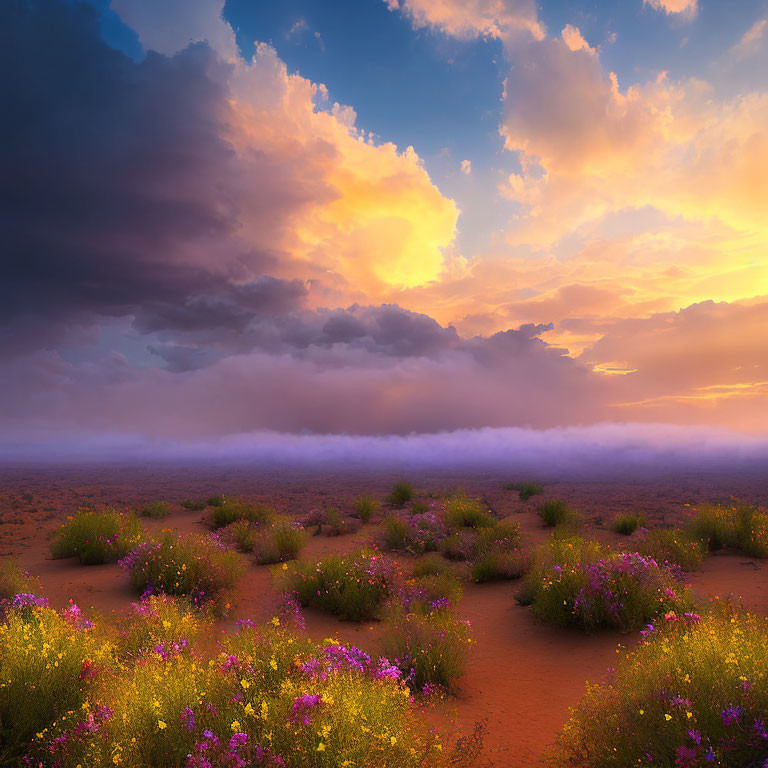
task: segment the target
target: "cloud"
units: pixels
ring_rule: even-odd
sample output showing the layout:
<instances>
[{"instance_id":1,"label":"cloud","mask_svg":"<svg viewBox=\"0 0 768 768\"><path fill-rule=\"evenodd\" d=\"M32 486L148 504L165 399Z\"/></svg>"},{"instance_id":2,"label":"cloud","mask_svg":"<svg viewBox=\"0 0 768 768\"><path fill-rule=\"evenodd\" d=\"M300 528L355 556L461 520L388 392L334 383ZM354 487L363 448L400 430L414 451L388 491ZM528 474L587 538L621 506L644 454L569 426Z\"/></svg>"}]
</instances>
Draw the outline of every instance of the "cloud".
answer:
<instances>
[{"instance_id":1,"label":"cloud","mask_svg":"<svg viewBox=\"0 0 768 768\"><path fill-rule=\"evenodd\" d=\"M764 19L759 19L743 34L739 41L731 50L732 55L738 59L742 59L755 53L760 47L765 37L766 29L768 26L768 20Z\"/></svg>"},{"instance_id":2,"label":"cloud","mask_svg":"<svg viewBox=\"0 0 768 768\"><path fill-rule=\"evenodd\" d=\"M195 42L205 42L227 60L235 60L238 54L234 31L223 19L224 0L110 0L111 7L129 27L138 32L141 42L146 49L172 56Z\"/></svg>"},{"instance_id":3,"label":"cloud","mask_svg":"<svg viewBox=\"0 0 768 768\"><path fill-rule=\"evenodd\" d=\"M470 175L472 171L471 161L467 159L461 161L460 166L461 172L466 175Z\"/></svg>"},{"instance_id":4,"label":"cloud","mask_svg":"<svg viewBox=\"0 0 768 768\"><path fill-rule=\"evenodd\" d=\"M620 398L615 404L620 418L660 420L672 418L679 422L704 422L764 433L768 426L764 405L768 392L768 354L764 342L768 326L768 303L763 299L739 304L705 301L674 312L659 313L647 318L631 318L605 322L602 337L579 358L590 366L614 360L633 372L622 377L616 392Z\"/></svg>"},{"instance_id":5,"label":"cloud","mask_svg":"<svg viewBox=\"0 0 768 768\"><path fill-rule=\"evenodd\" d=\"M760 181L768 171L768 93L746 92L731 96L720 96L711 84L694 78L672 81L664 72L644 83L622 86L615 74L604 70L599 54L554 37L507 51L513 62L505 81L502 133L507 150L520 157L520 170L504 176L498 192L517 206L515 215L482 255L472 261L470 277L434 286L429 311L465 330L464 317L484 315L488 323L471 323L472 332L489 332L527 320L562 322L605 313L623 317L670 310L714 296L732 301L768 291L768 265L761 256L768 241L764 212L768 207L768 188ZM592 285L611 297L586 316L556 299L560 290ZM440 294L452 296L454 315L440 314ZM559 312L543 318L536 310L557 305ZM567 334L546 336L562 344Z\"/></svg>"},{"instance_id":6,"label":"cloud","mask_svg":"<svg viewBox=\"0 0 768 768\"><path fill-rule=\"evenodd\" d=\"M562 39L571 51L583 50L592 55L596 53L595 49L589 45L578 28L568 23L562 31L561 35Z\"/></svg>"},{"instance_id":7,"label":"cloud","mask_svg":"<svg viewBox=\"0 0 768 768\"><path fill-rule=\"evenodd\" d=\"M698 10L698 0L643 0L643 4L651 6L654 9L669 14L673 14L690 17L695 16Z\"/></svg>"},{"instance_id":8,"label":"cloud","mask_svg":"<svg viewBox=\"0 0 768 768\"><path fill-rule=\"evenodd\" d=\"M408 16L415 28L431 27L449 35L462 39L489 37L510 41L518 38L532 36L536 39L542 39L546 32L538 17L536 4L531 0L384 0L391 10L399 10Z\"/></svg>"},{"instance_id":9,"label":"cloud","mask_svg":"<svg viewBox=\"0 0 768 768\"><path fill-rule=\"evenodd\" d=\"M174 326L196 311L236 324L261 311L247 303L246 294L269 289L289 313L299 299L310 305L387 297L399 285L414 285L438 278L454 235L458 210L431 182L416 152L374 142L355 127L354 111L338 105L319 108L324 90L298 75L289 75L273 49L261 43L250 63L232 55L233 30L221 19L221 3L165 3L114 3L138 30L143 44L159 48L137 63L100 41L98 13L86 3L16 2L4 7L0 38L7 64L0 79L0 91L9 116L0 129L6 157L0 187L4 208L14 213L1 222L8 258L3 260L0 299L4 352L22 353L31 344L49 345L97 324L102 317L136 317L136 328L151 330Z\"/></svg>"},{"instance_id":10,"label":"cloud","mask_svg":"<svg viewBox=\"0 0 768 768\"><path fill-rule=\"evenodd\" d=\"M362 434L423 432L481 426L526 425L544 427L566 422L589 423L602 413L599 377L538 339L539 328L529 327L483 339L460 340L453 331L436 326L432 320L408 315L401 310L382 308L349 316L335 313L317 319L313 337L300 337L304 326L298 325L284 352L254 350L240 354L230 354L198 368L194 347L161 348L154 351L172 361L172 369L132 367L124 357L114 351L96 362L74 363L52 352L39 352L10 361L0 385L0 422L6 435L33 440L40 434L83 432L130 432L160 439L202 439L265 429L286 432L336 432Z\"/></svg>"}]
</instances>

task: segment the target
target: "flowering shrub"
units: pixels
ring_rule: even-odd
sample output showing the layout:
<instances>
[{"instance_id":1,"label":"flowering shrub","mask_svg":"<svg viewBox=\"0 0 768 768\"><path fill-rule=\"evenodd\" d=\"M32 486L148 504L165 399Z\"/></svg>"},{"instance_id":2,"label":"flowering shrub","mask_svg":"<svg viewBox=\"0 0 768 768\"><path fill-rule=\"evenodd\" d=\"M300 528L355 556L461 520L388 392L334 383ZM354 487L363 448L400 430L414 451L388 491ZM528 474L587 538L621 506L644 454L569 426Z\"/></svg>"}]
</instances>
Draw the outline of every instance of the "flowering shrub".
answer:
<instances>
[{"instance_id":1,"label":"flowering shrub","mask_svg":"<svg viewBox=\"0 0 768 768\"><path fill-rule=\"evenodd\" d=\"M45 732L85 702L100 670L112 661L112 646L92 632L92 624L83 617L77 606L71 605L61 614L47 607L47 601L32 594L20 594L13 598L4 623L0 625L0 755L5 763L19 757L36 733Z\"/></svg>"},{"instance_id":2,"label":"flowering shrub","mask_svg":"<svg viewBox=\"0 0 768 768\"><path fill-rule=\"evenodd\" d=\"M232 587L242 571L242 566L236 553L229 552L210 538L193 534L182 536L167 533L159 542L144 542L120 561L120 565L128 571L132 587L139 593L181 595L190 597L197 606L202 606L216 596L221 590Z\"/></svg>"},{"instance_id":3,"label":"flowering shrub","mask_svg":"<svg viewBox=\"0 0 768 768\"><path fill-rule=\"evenodd\" d=\"M329 641L317 646L275 618L272 624L262 628L243 621L239 633L225 637L219 657L206 662L190 654L151 657L119 669L115 678L97 690L91 702L72 721L41 737L36 753L40 766L67 768L116 764L127 768L166 767L200 768L262 766L266 768L339 768L343 766L376 766L380 768L436 768L445 764L440 744L419 720L411 704L409 690L398 669L384 659L375 660L357 648Z\"/></svg>"},{"instance_id":4,"label":"flowering shrub","mask_svg":"<svg viewBox=\"0 0 768 768\"><path fill-rule=\"evenodd\" d=\"M337 615L346 620L359 621L378 617L384 602L391 593L399 576L392 561L370 550L364 550L350 555L333 555L316 563L300 562L291 563L281 575L287 592L294 592L302 605L315 607Z\"/></svg>"},{"instance_id":5,"label":"flowering shrub","mask_svg":"<svg viewBox=\"0 0 768 768\"><path fill-rule=\"evenodd\" d=\"M768 753L768 677L765 661L768 656L768 628L766 620L728 608L718 608L703 617L690 613L662 622L646 633L643 644L627 656L607 682L589 686L586 696L574 711L559 739L551 765L566 768L624 768L631 765L646 768L703 768L711 766L760 766Z\"/></svg>"},{"instance_id":6,"label":"flowering shrub","mask_svg":"<svg viewBox=\"0 0 768 768\"><path fill-rule=\"evenodd\" d=\"M461 582L453 571L446 571L441 573L418 576L402 581L397 590L396 601L407 609L412 610L419 608L427 610L456 605L462 596L463 590Z\"/></svg>"},{"instance_id":7,"label":"flowering shrub","mask_svg":"<svg viewBox=\"0 0 768 768\"><path fill-rule=\"evenodd\" d=\"M105 508L101 510L81 510L75 515L68 518L66 522L54 532L51 547L51 553L54 558L78 557L82 564L99 564L117 561L133 548L140 540L142 536L141 524L135 515L120 512L111 508Z\"/></svg>"},{"instance_id":8,"label":"flowering shrub","mask_svg":"<svg viewBox=\"0 0 768 768\"><path fill-rule=\"evenodd\" d=\"M608 626L627 631L639 628L659 615L681 613L690 608L688 589L679 583L670 569L636 553L613 553L578 537L556 538L538 548L534 556L534 565L526 580L522 601L531 604L535 615L548 623L561 626L574 623L587 630Z\"/></svg>"},{"instance_id":9,"label":"flowering shrub","mask_svg":"<svg viewBox=\"0 0 768 768\"><path fill-rule=\"evenodd\" d=\"M383 652L401 672L408 685L427 694L437 688L447 690L452 689L464 670L467 649L471 641L469 621L457 620L446 606L438 605L427 611L396 611L391 615L383 641Z\"/></svg>"},{"instance_id":10,"label":"flowering shrub","mask_svg":"<svg viewBox=\"0 0 768 768\"><path fill-rule=\"evenodd\" d=\"M229 543L242 552L254 552L258 564L271 564L295 558L306 543L306 532L301 524L285 518L277 518L270 522L263 524L254 523L244 519L238 520L223 529L220 534L221 540Z\"/></svg>"},{"instance_id":11,"label":"flowering shrub","mask_svg":"<svg viewBox=\"0 0 768 768\"><path fill-rule=\"evenodd\" d=\"M15 596L21 593L30 593L39 591L39 583L27 572L22 570L14 559L6 558L0 562L0 603L5 604L10 604Z\"/></svg>"},{"instance_id":12,"label":"flowering shrub","mask_svg":"<svg viewBox=\"0 0 768 768\"><path fill-rule=\"evenodd\" d=\"M624 535L631 535L639 528L644 525L646 519L644 513L632 512L617 515L613 521L611 527L614 532Z\"/></svg>"},{"instance_id":13,"label":"flowering shrub","mask_svg":"<svg viewBox=\"0 0 768 768\"><path fill-rule=\"evenodd\" d=\"M145 596L138 602L132 604L132 611L120 634L120 638L117 644L120 655L131 657L156 654L161 655L180 653L186 651L199 633L204 619L199 611L195 611L192 604L187 601L162 594Z\"/></svg>"},{"instance_id":14,"label":"flowering shrub","mask_svg":"<svg viewBox=\"0 0 768 768\"><path fill-rule=\"evenodd\" d=\"M238 520L245 520L256 523L267 523L275 516L274 510L265 506L254 506L238 499L221 497L220 503L212 504L209 498L209 506L214 506L211 518L214 529L225 527Z\"/></svg>"},{"instance_id":15,"label":"flowering shrub","mask_svg":"<svg viewBox=\"0 0 768 768\"><path fill-rule=\"evenodd\" d=\"M706 551L706 544L700 539L683 530L671 528L660 528L648 530L640 530L636 539L632 542L632 546L642 555L654 558L657 562L679 567L686 572L698 569L702 564Z\"/></svg>"},{"instance_id":16,"label":"flowering shrub","mask_svg":"<svg viewBox=\"0 0 768 768\"><path fill-rule=\"evenodd\" d=\"M303 527L318 526L318 532L331 536L337 536L352 533L359 529L362 524L362 520L355 518L347 518L343 517L339 509L335 507L328 507L320 509L316 509L310 512L301 519Z\"/></svg>"},{"instance_id":17,"label":"flowering shrub","mask_svg":"<svg viewBox=\"0 0 768 768\"><path fill-rule=\"evenodd\" d=\"M709 551L725 549L736 549L752 557L768 558L768 513L756 507L740 503L729 507L723 506L704 505L695 510L687 527L691 535L705 542Z\"/></svg>"},{"instance_id":18,"label":"flowering shrub","mask_svg":"<svg viewBox=\"0 0 768 768\"><path fill-rule=\"evenodd\" d=\"M158 519L165 519L170 513L170 505L165 501L156 501L142 508L141 513L142 516Z\"/></svg>"},{"instance_id":19,"label":"flowering shrub","mask_svg":"<svg viewBox=\"0 0 768 768\"><path fill-rule=\"evenodd\" d=\"M422 553L437 550L442 540L448 535L448 531L439 512L433 508L426 512L409 515L405 513L391 513L384 519L384 548L392 550L408 551L414 553Z\"/></svg>"}]
</instances>

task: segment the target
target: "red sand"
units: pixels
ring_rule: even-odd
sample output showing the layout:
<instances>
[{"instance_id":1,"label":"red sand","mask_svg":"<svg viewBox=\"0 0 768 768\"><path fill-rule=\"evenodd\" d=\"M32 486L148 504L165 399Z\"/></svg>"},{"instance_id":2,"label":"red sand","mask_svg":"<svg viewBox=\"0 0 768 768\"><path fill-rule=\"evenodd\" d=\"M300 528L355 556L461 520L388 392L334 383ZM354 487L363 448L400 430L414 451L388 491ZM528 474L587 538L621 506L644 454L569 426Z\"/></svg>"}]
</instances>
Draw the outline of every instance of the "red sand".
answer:
<instances>
[{"instance_id":1,"label":"red sand","mask_svg":"<svg viewBox=\"0 0 768 768\"><path fill-rule=\"evenodd\" d=\"M120 569L114 565L84 567L71 560L53 561L48 554L48 534L80 506L136 506L161 498L174 503L172 516L163 521L146 521L149 527L205 531L206 512L187 512L176 503L222 492L270 503L286 513L301 514L326 502L346 508L355 496L366 493L384 496L396 476L319 472L258 473L252 469L183 468L164 466L149 468L8 468L0 470L0 555L16 555L21 565L40 578L44 594L58 607L70 600L105 613L126 609L134 598ZM427 714L452 742L480 720L488 720L484 754L494 766L535 767L564 724L570 707L579 702L586 680L599 680L616 659L618 643L631 647L638 637L604 633L589 636L576 631L559 631L535 623L529 610L515 604L516 583L467 585L457 613L472 622L475 642L458 695L435 705ZM585 513L589 535L610 543L620 538L606 529L615 513L631 509L644 509L652 523L678 524L696 502L726 500L730 494L761 505L768 497L768 480L754 474L720 476L705 474L661 479L545 482L546 496L561 497ZM768 614L768 590L764 563L733 555L719 555L708 558L702 571L691 576L691 583L702 594L739 596L750 609ZM530 543L546 536L535 512L536 499L524 504L500 485L511 478L492 473L461 476L443 473L410 477L420 490L428 492L459 486L484 497L499 516L509 515L520 524ZM264 620L272 616L277 600L268 568L250 565L233 598L229 622L241 616ZM314 638L337 636L375 653L381 625L343 623L317 612L306 610L307 629ZM367 526L357 534L333 538L313 536L301 556L312 560L332 551L346 551L371 537L375 527Z\"/></svg>"}]
</instances>

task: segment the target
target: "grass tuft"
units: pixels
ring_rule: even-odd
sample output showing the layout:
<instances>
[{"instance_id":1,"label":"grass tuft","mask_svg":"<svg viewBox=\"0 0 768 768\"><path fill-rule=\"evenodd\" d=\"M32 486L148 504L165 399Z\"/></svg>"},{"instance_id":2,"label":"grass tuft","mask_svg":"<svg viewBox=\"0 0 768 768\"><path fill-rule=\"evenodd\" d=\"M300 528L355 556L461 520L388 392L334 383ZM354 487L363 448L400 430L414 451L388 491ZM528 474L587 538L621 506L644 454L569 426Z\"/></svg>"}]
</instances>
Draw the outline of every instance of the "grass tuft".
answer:
<instances>
[{"instance_id":1,"label":"grass tuft","mask_svg":"<svg viewBox=\"0 0 768 768\"><path fill-rule=\"evenodd\" d=\"M214 505L211 518L214 529L226 527L236 521L243 520L254 523L267 523L275 516L274 510L265 506L256 506L234 498L223 499L222 504Z\"/></svg>"},{"instance_id":2,"label":"grass tuft","mask_svg":"<svg viewBox=\"0 0 768 768\"><path fill-rule=\"evenodd\" d=\"M157 501L148 505L141 510L141 516L157 519L165 519L170 513L170 505L164 501Z\"/></svg>"},{"instance_id":3,"label":"grass tuft","mask_svg":"<svg viewBox=\"0 0 768 768\"><path fill-rule=\"evenodd\" d=\"M619 514L615 517L611 525L611 529L616 533L628 536L632 534L641 527L645 525L646 517L643 513L633 512Z\"/></svg>"},{"instance_id":4,"label":"grass tuft","mask_svg":"<svg viewBox=\"0 0 768 768\"><path fill-rule=\"evenodd\" d=\"M412 485L406 481L398 481L393 487L387 498L387 502L395 506L402 506L409 501L413 499L415 495L415 491Z\"/></svg>"},{"instance_id":5,"label":"grass tuft","mask_svg":"<svg viewBox=\"0 0 768 768\"><path fill-rule=\"evenodd\" d=\"M544 502L539 510L539 514L545 525L549 527L564 526L575 527L579 521L579 517L578 513L562 500L556 499L551 499Z\"/></svg>"},{"instance_id":6,"label":"grass tuft","mask_svg":"<svg viewBox=\"0 0 768 768\"><path fill-rule=\"evenodd\" d=\"M356 499L353 504L354 512L364 524L368 523L374 514L378 510L380 503L376 499L370 496L361 496Z\"/></svg>"}]
</instances>

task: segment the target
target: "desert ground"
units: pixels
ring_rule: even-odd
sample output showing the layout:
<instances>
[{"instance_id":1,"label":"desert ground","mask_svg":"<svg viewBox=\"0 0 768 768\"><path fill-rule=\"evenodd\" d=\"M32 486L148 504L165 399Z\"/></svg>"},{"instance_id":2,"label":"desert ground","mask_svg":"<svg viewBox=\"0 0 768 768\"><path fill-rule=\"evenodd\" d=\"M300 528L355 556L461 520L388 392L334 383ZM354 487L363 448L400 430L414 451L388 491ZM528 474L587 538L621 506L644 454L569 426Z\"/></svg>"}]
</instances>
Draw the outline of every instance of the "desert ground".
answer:
<instances>
[{"instance_id":1,"label":"desert ground","mask_svg":"<svg viewBox=\"0 0 768 768\"><path fill-rule=\"evenodd\" d=\"M388 472L302 469L266 470L254 467L97 465L82 467L5 466L0 472L0 557L16 557L20 565L40 579L42 590L56 608L71 601L105 615L127 609L136 598L118 565L82 566L74 559L52 560L49 551L49 534L80 507L137 507L161 498L171 503L173 511L167 519L145 521L148 528L207 532L209 511L189 511L180 506L181 500L221 493L271 505L284 514L301 516L326 504L350 513L352 499L364 493L383 499L397 479L407 478L420 493L439 492L458 487L483 498L496 517L517 520L529 545L548 535L536 511L541 498L559 497L583 513L586 536L614 544L621 538L610 530L609 522L618 511L643 510L650 525L678 525L698 502L726 502L733 496L758 506L768 503L768 474L754 470L590 479L540 477L545 494L525 502L501 486L504 482L521 479L512 472ZM585 682L601 680L620 652L638 641L637 633L562 631L536 622L529 610L515 603L518 582L467 583L457 610L459 617L470 620L475 640L457 694L427 705L426 714L450 739L471 731L476 722L486 720L484 760L497 767L529 768L537 766L585 690ZM768 583L765 563L737 554L713 554L688 580L700 595L733 595L759 615L768 615ZM278 598L269 568L249 562L218 628L225 629L240 617L266 621L274 613ZM381 629L377 622L347 623L308 608L304 610L308 633L316 639L332 636L366 649L373 647ZM350 534L338 536L312 535L299 558L312 560L332 552L350 551L374 537L381 512L369 524ZM406 560L411 556L394 553L397 559Z\"/></svg>"}]
</instances>

